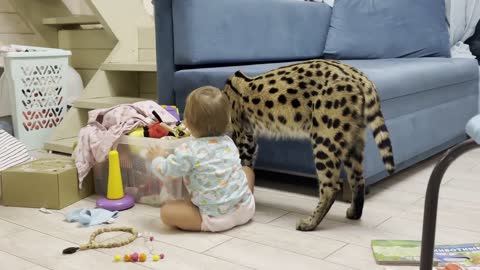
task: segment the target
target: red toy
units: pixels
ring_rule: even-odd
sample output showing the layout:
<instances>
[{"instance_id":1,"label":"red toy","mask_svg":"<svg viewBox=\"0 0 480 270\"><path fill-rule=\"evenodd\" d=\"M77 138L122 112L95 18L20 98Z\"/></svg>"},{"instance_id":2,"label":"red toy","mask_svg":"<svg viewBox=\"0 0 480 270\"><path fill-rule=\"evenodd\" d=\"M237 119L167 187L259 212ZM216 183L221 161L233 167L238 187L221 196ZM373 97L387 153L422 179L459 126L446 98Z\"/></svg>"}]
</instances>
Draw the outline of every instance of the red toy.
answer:
<instances>
[{"instance_id":1,"label":"red toy","mask_svg":"<svg viewBox=\"0 0 480 270\"><path fill-rule=\"evenodd\" d=\"M160 123L156 123L148 127L144 127L144 135L145 137L156 138L161 138L167 136L169 133L169 131L163 127Z\"/></svg>"}]
</instances>

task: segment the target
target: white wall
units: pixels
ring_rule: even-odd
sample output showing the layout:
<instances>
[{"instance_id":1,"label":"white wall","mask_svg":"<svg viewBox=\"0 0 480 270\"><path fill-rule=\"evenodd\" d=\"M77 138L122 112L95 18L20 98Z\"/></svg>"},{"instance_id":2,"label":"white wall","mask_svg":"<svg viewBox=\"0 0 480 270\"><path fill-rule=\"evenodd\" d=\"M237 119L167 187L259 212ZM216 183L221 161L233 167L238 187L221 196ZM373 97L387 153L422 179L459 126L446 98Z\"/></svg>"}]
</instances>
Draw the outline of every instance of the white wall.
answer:
<instances>
[{"instance_id":1,"label":"white wall","mask_svg":"<svg viewBox=\"0 0 480 270\"><path fill-rule=\"evenodd\" d=\"M92 13L88 6L85 2L84 0L63 0L63 1L68 8L72 13L72 14L79 15L91 15Z\"/></svg>"},{"instance_id":2,"label":"white wall","mask_svg":"<svg viewBox=\"0 0 480 270\"><path fill-rule=\"evenodd\" d=\"M82 0L62 0L65 4L73 14L78 15L84 15L89 14L87 15L93 14L91 10L89 8L87 4ZM149 15L153 16L153 7L152 0L128 0L131 1L142 1L144 7ZM334 0L330 0L328 1L332 1Z\"/></svg>"},{"instance_id":3,"label":"white wall","mask_svg":"<svg viewBox=\"0 0 480 270\"><path fill-rule=\"evenodd\" d=\"M9 2L8 0L0 0L0 46L12 44L34 45L39 46L44 45L44 41L40 37L36 36L30 28L16 12L16 11Z\"/></svg>"},{"instance_id":4,"label":"white wall","mask_svg":"<svg viewBox=\"0 0 480 270\"><path fill-rule=\"evenodd\" d=\"M39 46L44 46L45 44L42 38L34 34L30 28L21 17L17 14L15 9L9 2L9 0L0 0L0 46L11 44L17 44ZM63 0L66 5L72 13L77 15L82 14L93 14L83 0Z\"/></svg>"}]
</instances>

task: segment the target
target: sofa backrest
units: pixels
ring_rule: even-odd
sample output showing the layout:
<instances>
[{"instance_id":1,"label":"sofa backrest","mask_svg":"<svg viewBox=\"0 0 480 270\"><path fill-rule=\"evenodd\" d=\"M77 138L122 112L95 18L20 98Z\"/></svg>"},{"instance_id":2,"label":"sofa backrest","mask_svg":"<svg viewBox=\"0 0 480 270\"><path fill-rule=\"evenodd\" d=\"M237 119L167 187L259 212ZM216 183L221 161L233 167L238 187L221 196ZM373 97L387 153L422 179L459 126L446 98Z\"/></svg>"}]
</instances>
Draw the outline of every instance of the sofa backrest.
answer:
<instances>
[{"instance_id":1,"label":"sofa backrest","mask_svg":"<svg viewBox=\"0 0 480 270\"><path fill-rule=\"evenodd\" d=\"M331 7L326 4L318 2L307 2L295 0L172 0L172 12L174 47L174 60L176 65L231 64L276 61L299 60L320 57L323 53L330 21Z\"/></svg>"}]
</instances>

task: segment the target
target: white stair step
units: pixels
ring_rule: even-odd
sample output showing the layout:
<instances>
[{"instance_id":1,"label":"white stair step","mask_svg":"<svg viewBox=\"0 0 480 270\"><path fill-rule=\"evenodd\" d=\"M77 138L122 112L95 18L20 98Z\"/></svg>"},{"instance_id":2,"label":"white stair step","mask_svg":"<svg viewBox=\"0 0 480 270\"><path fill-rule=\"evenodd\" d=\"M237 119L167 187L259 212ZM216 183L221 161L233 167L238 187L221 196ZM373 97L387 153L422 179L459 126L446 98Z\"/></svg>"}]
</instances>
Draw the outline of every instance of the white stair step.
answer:
<instances>
[{"instance_id":1,"label":"white stair step","mask_svg":"<svg viewBox=\"0 0 480 270\"><path fill-rule=\"evenodd\" d=\"M75 142L77 141L77 137L71 137L73 138L68 138L56 140L49 141L44 144L44 148L51 151L56 152L68 154L72 154L74 147Z\"/></svg>"},{"instance_id":2,"label":"white stair step","mask_svg":"<svg viewBox=\"0 0 480 270\"><path fill-rule=\"evenodd\" d=\"M60 17L44 18L42 22L43 22L44 25L59 26L68 25L83 25L96 24L100 24L100 22L96 16L92 15L75 15L73 16Z\"/></svg>"},{"instance_id":3,"label":"white stair step","mask_svg":"<svg viewBox=\"0 0 480 270\"><path fill-rule=\"evenodd\" d=\"M156 63L154 62L129 62L131 63L125 62L109 62L111 63L106 63L102 64L101 68L102 70L111 71L133 71L152 72L156 72L157 70Z\"/></svg>"},{"instance_id":4,"label":"white stair step","mask_svg":"<svg viewBox=\"0 0 480 270\"><path fill-rule=\"evenodd\" d=\"M96 98L80 99L74 102L74 107L84 109L96 109L109 108L117 105L124 104L128 104L146 100L147 99L135 97L122 97L116 96L114 97L104 97Z\"/></svg>"}]
</instances>

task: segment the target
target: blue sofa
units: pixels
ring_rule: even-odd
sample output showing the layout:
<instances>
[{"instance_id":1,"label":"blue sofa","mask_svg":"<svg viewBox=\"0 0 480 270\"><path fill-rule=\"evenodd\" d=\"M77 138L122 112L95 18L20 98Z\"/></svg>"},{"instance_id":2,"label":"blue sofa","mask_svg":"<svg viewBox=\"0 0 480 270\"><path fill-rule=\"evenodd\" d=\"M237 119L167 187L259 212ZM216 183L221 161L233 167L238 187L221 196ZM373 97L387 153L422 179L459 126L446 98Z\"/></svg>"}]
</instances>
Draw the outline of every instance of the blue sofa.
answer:
<instances>
[{"instance_id":1,"label":"blue sofa","mask_svg":"<svg viewBox=\"0 0 480 270\"><path fill-rule=\"evenodd\" d=\"M222 89L228 76L238 70L252 76L292 62L322 57L329 27L332 8L323 3L286 0L154 0L156 32L158 95L161 104L176 104L183 110L187 95L194 89L203 85L212 85ZM478 113L478 102L479 78L477 60L431 57L427 58L406 58L363 60L341 60L363 71L377 86L384 114L391 136L397 170L406 168L465 139L465 125L470 118ZM300 175L315 176L311 147L308 141L273 141L261 139L257 168ZM372 184L387 176L377 148L369 131L365 152L365 175L368 184Z\"/></svg>"}]
</instances>

